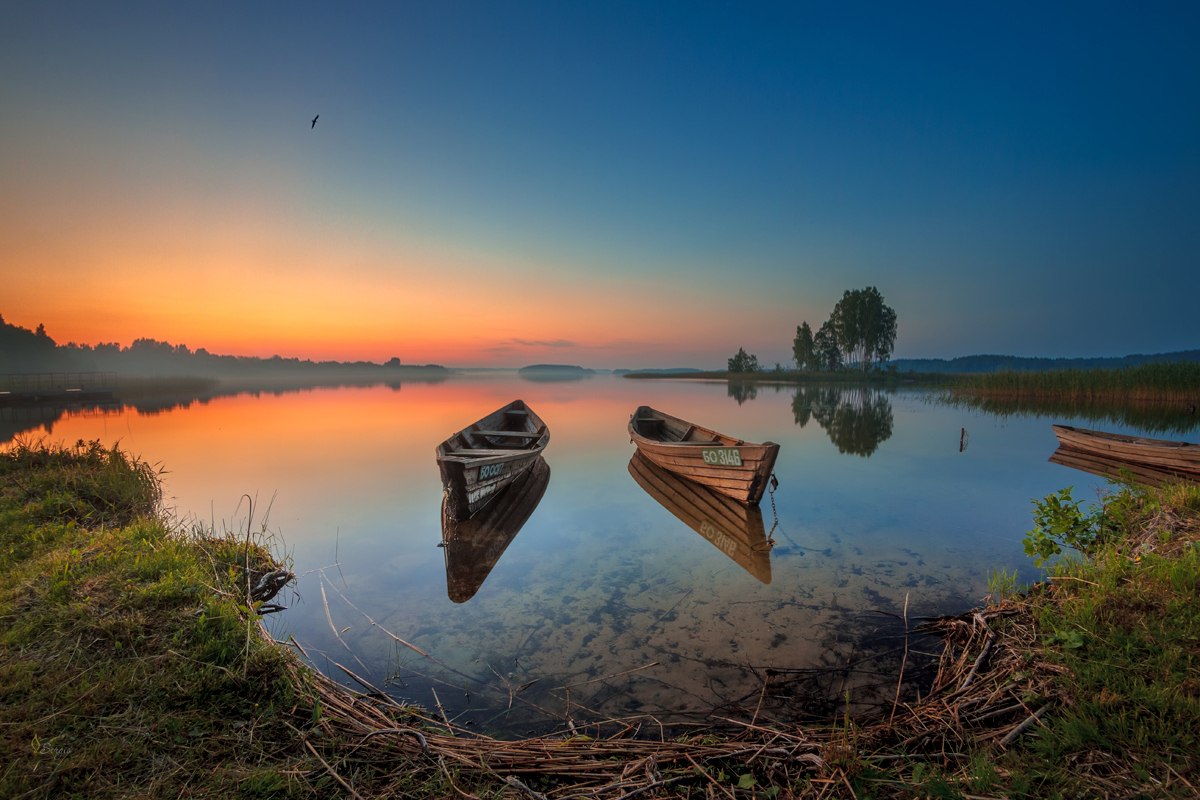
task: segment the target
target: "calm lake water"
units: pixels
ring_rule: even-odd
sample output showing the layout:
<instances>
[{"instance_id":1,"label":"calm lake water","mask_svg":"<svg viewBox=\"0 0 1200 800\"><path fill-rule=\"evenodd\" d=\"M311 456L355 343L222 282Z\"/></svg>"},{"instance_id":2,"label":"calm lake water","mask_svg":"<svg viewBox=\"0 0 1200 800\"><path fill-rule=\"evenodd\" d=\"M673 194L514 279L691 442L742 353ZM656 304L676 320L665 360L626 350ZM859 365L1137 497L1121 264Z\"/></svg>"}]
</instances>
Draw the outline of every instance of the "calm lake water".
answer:
<instances>
[{"instance_id":1,"label":"calm lake water","mask_svg":"<svg viewBox=\"0 0 1200 800\"><path fill-rule=\"evenodd\" d=\"M989 414L939 403L927 392L768 387L740 391L716 382L648 381L606 376L563 382L535 382L504 374L389 387L339 388L228 396L147 414L131 409L70 414L48 425L24 424L25 437L113 442L163 469L167 503L179 517L231 532L266 525L281 555L292 558L299 581L276 599L290 608L266 619L275 636L297 640L318 668L358 689L337 663L376 686L485 730L513 733L623 717L649 725L757 712L777 718L819 716L841 707L850 688L856 706L893 700L905 635L923 616L962 612L981 601L993 570L1016 571L1024 583L1038 578L1020 543L1031 524L1031 501L1066 486L1090 500L1107 482L1047 461L1056 446L1050 422L1102 427L1078 419ZM761 529L727 530L712 521L690 526L631 477L627 419L641 403L750 440L779 442L778 489L761 506ZM506 545L504 540L442 548L441 487L433 449L447 435L515 398L523 398L550 426L549 481L529 488L528 519ZM937 644L912 640L907 677L918 682L921 654Z\"/></svg>"}]
</instances>

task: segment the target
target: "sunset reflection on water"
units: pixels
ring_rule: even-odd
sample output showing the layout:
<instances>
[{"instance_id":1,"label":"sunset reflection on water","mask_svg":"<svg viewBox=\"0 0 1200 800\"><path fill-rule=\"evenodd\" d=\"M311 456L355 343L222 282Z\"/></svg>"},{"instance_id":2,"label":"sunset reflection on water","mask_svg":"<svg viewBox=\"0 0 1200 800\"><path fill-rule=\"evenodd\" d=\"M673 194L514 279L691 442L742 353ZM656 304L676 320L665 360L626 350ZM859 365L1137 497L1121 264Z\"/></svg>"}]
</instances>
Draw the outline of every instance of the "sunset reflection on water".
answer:
<instances>
[{"instance_id":1,"label":"sunset reflection on water","mask_svg":"<svg viewBox=\"0 0 1200 800\"><path fill-rule=\"evenodd\" d=\"M1030 501L1070 484L1084 498L1104 481L1046 462L1054 441L1046 421L941 406L919 392L850 394L767 386L734 396L722 382L632 380L605 375L564 382L536 382L488 373L437 382L222 396L159 412L79 413L24 432L25 438L113 443L163 469L167 503L178 517L230 532L266 527L280 556L294 560L296 590L279 595L289 611L268 618L277 637L295 636L319 667L344 680L333 662L346 663L398 696L432 706L434 688L447 712L492 730L524 730L562 722L645 713L668 722L764 699L761 712L784 716L835 708L845 686L857 686L863 702L896 691L891 656L904 631L900 616L958 612L983 596L992 569L1034 575L1020 545L1030 519ZM516 398L524 399L552 430L545 458L553 474L544 494L469 597L449 597L435 446L452 432ZM649 404L749 441L779 441L778 488L757 510L774 547L739 550L710 521L696 520L642 488L631 474L627 419L639 404ZM805 689L761 692L768 669L786 675L817 667ZM840 668L851 662L868 666L857 676ZM396 643L397 636L428 653L428 658ZM960 432L970 429L970 447L960 453ZM512 703L512 686L526 687Z\"/></svg>"}]
</instances>

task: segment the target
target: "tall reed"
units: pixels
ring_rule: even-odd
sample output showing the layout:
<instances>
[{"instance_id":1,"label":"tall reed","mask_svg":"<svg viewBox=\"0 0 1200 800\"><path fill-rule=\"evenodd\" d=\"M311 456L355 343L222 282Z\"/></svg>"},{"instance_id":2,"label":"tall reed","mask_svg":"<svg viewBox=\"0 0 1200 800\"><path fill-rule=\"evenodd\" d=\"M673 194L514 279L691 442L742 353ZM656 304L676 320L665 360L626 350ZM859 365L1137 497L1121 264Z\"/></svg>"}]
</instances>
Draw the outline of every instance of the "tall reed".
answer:
<instances>
[{"instance_id":1,"label":"tall reed","mask_svg":"<svg viewBox=\"0 0 1200 800\"><path fill-rule=\"evenodd\" d=\"M1149 364L1114 370L1103 369L1081 370L1074 369L1038 372L1005 371L962 377L950 389L953 396L968 396L1018 400L1050 400L1080 403L1115 402L1158 404L1180 404L1193 409L1200 403L1200 363L1172 363L1168 364Z\"/></svg>"}]
</instances>

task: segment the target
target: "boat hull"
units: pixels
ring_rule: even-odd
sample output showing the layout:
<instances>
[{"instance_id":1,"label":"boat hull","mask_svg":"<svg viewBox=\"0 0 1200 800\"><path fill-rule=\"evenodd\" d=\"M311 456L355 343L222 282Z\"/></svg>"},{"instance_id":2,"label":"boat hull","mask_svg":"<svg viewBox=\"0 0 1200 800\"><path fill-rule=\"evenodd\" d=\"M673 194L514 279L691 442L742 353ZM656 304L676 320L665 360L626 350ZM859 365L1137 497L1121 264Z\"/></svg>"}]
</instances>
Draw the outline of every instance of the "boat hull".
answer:
<instances>
[{"instance_id":1,"label":"boat hull","mask_svg":"<svg viewBox=\"0 0 1200 800\"><path fill-rule=\"evenodd\" d=\"M446 511L457 519L466 519L486 506L498 492L531 468L544 451L549 441L549 430L538 416L520 400L516 400L454 434L436 447L436 456L444 488Z\"/></svg>"},{"instance_id":2,"label":"boat hull","mask_svg":"<svg viewBox=\"0 0 1200 800\"><path fill-rule=\"evenodd\" d=\"M1058 440L1061 450L1069 453L1088 454L1096 458L1136 465L1140 465L1186 477L1200 478L1200 445L1189 443L1154 439L1103 432L1054 424L1052 428Z\"/></svg>"},{"instance_id":3,"label":"boat hull","mask_svg":"<svg viewBox=\"0 0 1200 800\"><path fill-rule=\"evenodd\" d=\"M631 440L645 458L662 468L684 478L708 487L743 504L758 505L772 476L780 445L772 442L756 443L746 442L642 405L631 417L628 428Z\"/></svg>"}]
</instances>

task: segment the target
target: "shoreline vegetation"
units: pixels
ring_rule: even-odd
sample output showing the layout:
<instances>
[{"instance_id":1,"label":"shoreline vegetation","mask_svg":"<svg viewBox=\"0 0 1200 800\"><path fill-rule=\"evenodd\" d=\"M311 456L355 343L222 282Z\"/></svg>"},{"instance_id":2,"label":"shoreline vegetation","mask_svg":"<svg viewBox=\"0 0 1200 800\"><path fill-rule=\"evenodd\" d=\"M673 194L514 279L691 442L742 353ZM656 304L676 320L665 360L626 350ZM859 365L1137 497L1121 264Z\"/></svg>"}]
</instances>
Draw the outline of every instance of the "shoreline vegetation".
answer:
<instances>
[{"instance_id":1,"label":"shoreline vegetation","mask_svg":"<svg viewBox=\"0 0 1200 800\"><path fill-rule=\"evenodd\" d=\"M763 370L751 372L703 371L685 373L655 372L628 373L624 377L632 379L679 380L718 380L747 385L827 384L840 383L892 387L903 385L944 389L945 400L992 410L1022 411L1027 407L1109 408L1122 405L1137 407L1169 406L1200 416L1200 362L1145 364L1120 368L1069 369L1038 371L1003 371L974 374L936 372L932 373L900 372L896 370L839 370L835 371Z\"/></svg>"},{"instance_id":2,"label":"shoreline vegetation","mask_svg":"<svg viewBox=\"0 0 1200 800\"><path fill-rule=\"evenodd\" d=\"M268 530L228 532L182 527L163 514L158 472L140 460L94 441L67 446L17 442L0 450L0 567L9 578L0 594L0 738L6 758L0 773L0 796L34 798L85 796L93 798L205 796L275 798L353 797L572 798L742 798L1195 797L1200 773L1200 487L1175 485L1150 490L1116 483L1096 508L1074 501L1067 489L1038 502L1026 551L1052 566L1045 582L1020 590L1006 574L994 575L987 603L962 615L906 625L911 633L937 633L943 646L936 674L917 702L898 701L872 718L842 718L804 727L745 708L707 727L667 733L650 718L617 720L528 739L504 740L460 728L435 710L400 704L342 666L359 688L348 689L309 668L297 646L272 641L260 620L273 601L255 589L289 573L272 555Z\"/></svg>"}]
</instances>

